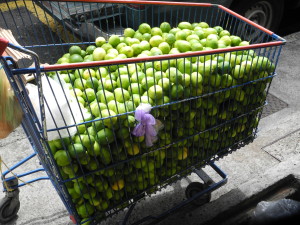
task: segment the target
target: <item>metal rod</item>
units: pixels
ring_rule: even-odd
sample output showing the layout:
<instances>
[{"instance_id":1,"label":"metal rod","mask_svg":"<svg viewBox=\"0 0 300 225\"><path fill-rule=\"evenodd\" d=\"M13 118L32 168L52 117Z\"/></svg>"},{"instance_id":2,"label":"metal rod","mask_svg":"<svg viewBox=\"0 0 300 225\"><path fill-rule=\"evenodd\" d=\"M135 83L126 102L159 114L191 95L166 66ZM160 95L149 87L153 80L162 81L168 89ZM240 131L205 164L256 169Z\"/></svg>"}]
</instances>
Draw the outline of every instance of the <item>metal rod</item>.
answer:
<instances>
[{"instance_id":1,"label":"metal rod","mask_svg":"<svg viewBox=\"0 0 300 225\"><path fill-rule=\"evenodd\" d=\"M18 163L11 167L7 170L4 172L3 173L3 177L4 177L9 173L23 164L35 156L36 156L36 153L32 153L32 154L20 161Z\"/></svg>"}]
</instances>

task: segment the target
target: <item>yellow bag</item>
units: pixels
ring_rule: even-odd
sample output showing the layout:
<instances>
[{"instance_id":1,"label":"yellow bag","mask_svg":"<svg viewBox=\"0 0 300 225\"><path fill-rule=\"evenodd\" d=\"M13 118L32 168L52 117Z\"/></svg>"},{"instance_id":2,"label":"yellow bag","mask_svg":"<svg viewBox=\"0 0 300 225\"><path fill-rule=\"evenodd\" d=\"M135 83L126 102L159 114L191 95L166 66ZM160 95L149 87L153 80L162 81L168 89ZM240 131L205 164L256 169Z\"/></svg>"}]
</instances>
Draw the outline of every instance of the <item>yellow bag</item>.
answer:
<instances>
[{"instance_id":1,"label":"yellow bag","mask_svg":"<svg viewBox=\"0 0 300 225\"><path fill-rule=\"evenodd\" d=\"M1 64L0 65L0 139L2 139L8 136L13 130L19 126L22 120L23 113L19 103L18 103L17 99L14 95L14 93L8 80L4 70Z\"/></svg>"}]
</instances>

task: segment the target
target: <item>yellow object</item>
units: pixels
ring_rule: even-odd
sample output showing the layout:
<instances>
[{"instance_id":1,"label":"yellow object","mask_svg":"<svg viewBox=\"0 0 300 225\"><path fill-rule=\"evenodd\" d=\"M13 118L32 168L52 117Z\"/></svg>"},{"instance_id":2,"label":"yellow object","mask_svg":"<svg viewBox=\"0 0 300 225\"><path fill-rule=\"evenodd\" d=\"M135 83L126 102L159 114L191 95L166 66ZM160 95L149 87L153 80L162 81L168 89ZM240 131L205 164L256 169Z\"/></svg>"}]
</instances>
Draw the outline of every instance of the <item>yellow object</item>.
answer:
<instances>
[{"instance_id":1,"label":"yellow object","mask_svg":"<svg viewBox=\"0 0 300 225\"><path fill-rule=\"evenodd\" d=\"M187 158L188 154L188 150L185 146L183 149L179 149L178 154L178 160L183 160Z\"/></svg>"},{"instance_id":2,"label":"yellow object","mask_svg":"<svg viewBox=\"0 0 300 225\"><path fill-rule=\"evenodd\" d=\"M14 95L14 93L6 76L4 69L3 69L1 63L0 65L0 139L7 137L12 131L20 125L22 118L22 110L17 100Z\"/></svg>"},{"instance_id":3,"label":"yellow object","mask_svg":"<svg viewBox=\"0 0 300 225\"><path fill-rule=\"evenodd\" d=\"M130 155L136 155L140 152L139 148L137 144L133 144L132 146L127 147L127 153Z\"/></svg>"},{"instance_id":4,"label":"yellow object","mask_svg":"<svg viewBox=\"0 0 300 225\"><path fill-rule=\"evenodd\" d=\"M123 189L124 187L124 181L125 180L121 179L117 181L110 187L115 191L118 191Z\"/></svg>"}]
</instances>

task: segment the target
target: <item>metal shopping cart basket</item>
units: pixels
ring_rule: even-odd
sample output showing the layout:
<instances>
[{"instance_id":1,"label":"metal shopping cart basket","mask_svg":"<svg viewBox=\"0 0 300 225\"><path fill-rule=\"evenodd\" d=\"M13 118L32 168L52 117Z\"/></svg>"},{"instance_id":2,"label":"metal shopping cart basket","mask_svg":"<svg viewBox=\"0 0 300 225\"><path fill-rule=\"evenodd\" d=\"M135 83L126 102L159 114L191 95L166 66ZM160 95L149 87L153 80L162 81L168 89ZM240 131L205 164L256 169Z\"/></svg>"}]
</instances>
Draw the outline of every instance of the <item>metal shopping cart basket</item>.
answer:
<instances>
[{"instance_id":1,"label":"metal shopping cart basket","mask_svg":"<svg viewBox=\"0 0 300 225\"><path fill-rule=\"evenodd\" d=\"M135 1L99 1L95 0L77 1L13 1L4 0L1 4L1 28L10 29L21 46L13 44L1 37L1 51L10 48L30 56L31 60L15 62L11 56L1 57L1 61L8 75L9 80L23 109L24 115L22 125L35 152L3 173L2 178L7 195L1 205L1 222L7 222L18 212L20 205L18 198L19 188L27 183L18 183L18 178L44 170L48 176L26 181L30 183L43 179L50 179L73 220L77 224L87 224L105 219L128 207L125 224L136 202L145 196L156 192L193 172L197 173L204 183L191 183L186 190L187 200L158 216L151 215L141 221L160 219L191 202L202 204L209 201L209 194L227 181L227 175L213 163L218 159L253 141L271 81L274 76L281 49L285 42L281 37L222 6L206 3ZM9 173L36 155L44 168L7 177ZM33 74L36 95L32 98L32 91L20 79L21 74ZM214 182L200 169L209 164L221 177L220 182Z\"/></svg>"}]
</instances>

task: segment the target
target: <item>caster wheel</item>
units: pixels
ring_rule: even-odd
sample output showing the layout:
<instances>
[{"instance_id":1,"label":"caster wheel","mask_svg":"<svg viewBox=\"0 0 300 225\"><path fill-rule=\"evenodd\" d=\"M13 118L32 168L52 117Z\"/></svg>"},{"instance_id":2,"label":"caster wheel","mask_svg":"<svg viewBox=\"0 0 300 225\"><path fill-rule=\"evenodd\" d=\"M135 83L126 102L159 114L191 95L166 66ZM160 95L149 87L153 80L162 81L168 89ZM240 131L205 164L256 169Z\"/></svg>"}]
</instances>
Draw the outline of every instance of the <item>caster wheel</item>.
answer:
<instances>
[{"instance_id":1,"label":"caster wheel","mask_svg":"<svg viewBox=\"0 0 300 225\"><path fill-rule=\"evenodd\" d=\"M185 192L186 197L189 199L196 195L198 193L206 189L207 187L207 185L197 182L193 182L189 184L186 189ZM192 203L193 204L197 206L200 206L205 204L209 202L211 198L211 193L207 193L193 200Z\"/></svg>"},{"instance_id":2,"label":"caster wheel","mask_svg":"<svg viewBox=\"0 0 300 225\"><path fill-rule=\"evenodd\" d=\"M7 223L14 218L17 214L20 208L20 201L16 198L4 197L0 202L0 223L5 224Z\"/></svg>"}]
</instances>

